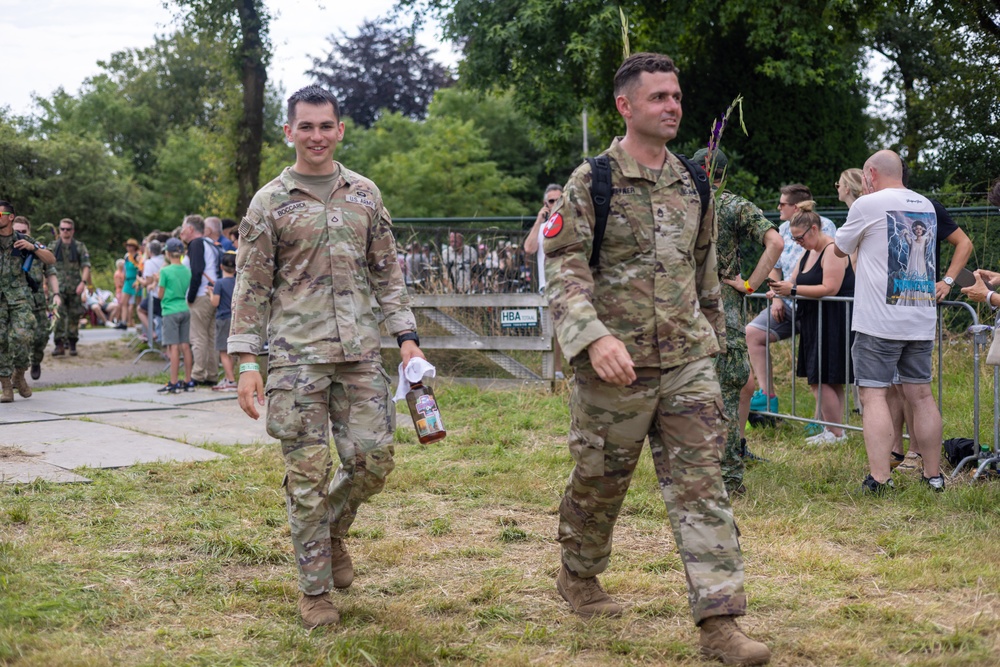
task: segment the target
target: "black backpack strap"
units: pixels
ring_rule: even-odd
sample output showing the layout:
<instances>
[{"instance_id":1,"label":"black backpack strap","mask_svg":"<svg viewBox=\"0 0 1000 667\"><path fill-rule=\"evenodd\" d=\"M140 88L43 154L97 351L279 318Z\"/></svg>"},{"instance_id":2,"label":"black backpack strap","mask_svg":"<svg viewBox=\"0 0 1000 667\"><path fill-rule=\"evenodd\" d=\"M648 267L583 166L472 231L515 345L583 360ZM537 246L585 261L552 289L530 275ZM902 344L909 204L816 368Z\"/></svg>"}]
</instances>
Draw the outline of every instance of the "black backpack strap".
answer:
<instances>
[{"instance_id":1,"label":"black backpack strap","mask_svg":"<svg viewBox=\"0 0 1000 667\"><path fill-rule=\"evenodd\" d=\"M608 216L610 211L610 202L612 186L612 178L609 159L607 155L601 155L595 158L590 157L586 158L591 167L592 172L591 195L595 212L595 222L592 252L589 263L592 270L598 268L600 250L606 229Z\"/></svg>"},{"instance_id":2,"label":"black backpack strap","mask_svg":"<svg viewBox=\"0 0 1000 667\"><path fill-rule=\"evenodd\" d=\"M691 176L699 196L701 203L701 215L703 218L707 211L709 200L711 196L711 186L709 182L707 174L701 166L697 165L684 155L675 153L674 155L684 164Z\"/></svg>"}]
</instances>

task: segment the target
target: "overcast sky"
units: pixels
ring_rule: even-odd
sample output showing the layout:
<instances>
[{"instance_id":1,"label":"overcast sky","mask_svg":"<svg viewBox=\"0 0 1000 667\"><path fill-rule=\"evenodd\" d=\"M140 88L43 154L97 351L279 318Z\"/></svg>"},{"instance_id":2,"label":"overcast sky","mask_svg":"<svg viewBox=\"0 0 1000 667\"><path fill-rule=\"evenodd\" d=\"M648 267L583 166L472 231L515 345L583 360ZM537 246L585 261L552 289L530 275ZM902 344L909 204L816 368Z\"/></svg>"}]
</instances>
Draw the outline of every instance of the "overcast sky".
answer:
<instances>
[{"instance_id":1,"label":"overcast sky","mask_svg":"<svg viewBox=\"0 0 1000 667\"><path fill-rule=\"evenodd\" d=\"M32 112L32 93L48 98L59 86L75 95L84 79L102 72L96 62L108 59L112 53L128 48L144 48L153 44L155 35L168 34L174 30L170 11L164 9L162 0L0 0L0 32L4 37L3 54L0 58L0 107L9 107L14 114L25 115ZM303 73L312 66L312 57L323 57L330 51L326 37L344 30L353 37L362 21L387 14L395 0L268 0L269 8L280 7L279 14L271 23L270 34L275 51L268 74L269 81L282 83L288 94L312 81ZM439 44L436 26L421 33L417 38L424 46L437 49L434 58L453 66L458 59L448 45Z\"/></svg>"}]
</instances>

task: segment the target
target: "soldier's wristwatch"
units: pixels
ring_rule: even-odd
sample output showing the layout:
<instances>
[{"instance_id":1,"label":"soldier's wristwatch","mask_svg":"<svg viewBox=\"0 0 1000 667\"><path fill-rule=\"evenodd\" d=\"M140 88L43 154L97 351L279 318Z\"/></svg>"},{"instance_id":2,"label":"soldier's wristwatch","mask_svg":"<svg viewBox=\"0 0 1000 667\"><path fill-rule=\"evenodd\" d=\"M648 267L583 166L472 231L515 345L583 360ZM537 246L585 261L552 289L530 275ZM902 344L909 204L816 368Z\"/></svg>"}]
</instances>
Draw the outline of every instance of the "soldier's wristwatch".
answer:
<instances>
[{"instance_id":1,"label":"soldier's wristwatch","mask_svg":"<svg viewBox=\"0 0 1000 667\"><path fill-rule=\"evenodd\" d=\"M945 282L951 288L954 284L954 279L948 276L943 277L943 282Z\"/></svg>"},{"instance_id":2,"label":"soldier's wristwatch","mask_svg":"<svg viewBox=\"0 0 1000 667\"><path fill-rule=\"evenodd\" d=\"M420 342L417 333L413 332L409 332L398 335L396 339L397 340L397 344L400 348L404 342L408 341L412 341L416 343L419 348Z\"/></svg>"}]
</instances>

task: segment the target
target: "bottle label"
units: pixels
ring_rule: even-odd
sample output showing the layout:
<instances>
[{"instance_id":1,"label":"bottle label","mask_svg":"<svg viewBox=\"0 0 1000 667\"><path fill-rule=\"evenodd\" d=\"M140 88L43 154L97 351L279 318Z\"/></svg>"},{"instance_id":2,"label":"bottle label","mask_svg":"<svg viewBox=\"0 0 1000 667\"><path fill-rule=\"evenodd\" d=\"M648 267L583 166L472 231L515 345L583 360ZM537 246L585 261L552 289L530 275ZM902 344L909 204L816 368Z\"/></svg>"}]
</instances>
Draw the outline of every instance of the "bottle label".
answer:
<instances>
[{"instance_id":1,"label":"bottle label","mask_svg":"<svg viewBox=\"0 0 1000 667\"><path fill-rule=\"evenodd\" d=\"M425 394L418 397L415 402L415 409L418 417L415 421L415 425L419 436L423 437L444 430L440 414L435 401L431 396Z\"/></svg>"}]
</instances>

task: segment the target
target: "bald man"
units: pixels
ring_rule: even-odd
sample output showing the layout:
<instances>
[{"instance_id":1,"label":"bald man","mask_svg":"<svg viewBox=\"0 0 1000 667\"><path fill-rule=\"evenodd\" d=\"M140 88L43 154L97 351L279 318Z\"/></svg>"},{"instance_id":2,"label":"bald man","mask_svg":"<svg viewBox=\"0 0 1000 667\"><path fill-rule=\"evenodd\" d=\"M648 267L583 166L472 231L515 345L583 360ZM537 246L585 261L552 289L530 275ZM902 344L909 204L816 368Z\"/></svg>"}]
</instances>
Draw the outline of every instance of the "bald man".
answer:
<instances>
[{"instance_id":1,"label":"bald man","mask_svg":"<svg viewBox=\"0 0 1000 667\"><path fill-rule=\"evenodd\" d=\"M933 491L944 491L944 479L940 472L942 425L940 413L931 393L933 343L936 331L935 241L938 222L932 201L902 185L902 161L896 153L886 150L877 152L866 161L863 171L863 196L852 205L846 222L835 234L835 253L842 258L857 251L856 283L852 327L857 334L852 350L854 371L863 408L863 430L870 471L860 490L880 496L893 488L889 459L895 431L886 397L897 372L905 398L913 405L915 431L924 456L923 480Z\"/></svg>"}]
</instances>

